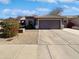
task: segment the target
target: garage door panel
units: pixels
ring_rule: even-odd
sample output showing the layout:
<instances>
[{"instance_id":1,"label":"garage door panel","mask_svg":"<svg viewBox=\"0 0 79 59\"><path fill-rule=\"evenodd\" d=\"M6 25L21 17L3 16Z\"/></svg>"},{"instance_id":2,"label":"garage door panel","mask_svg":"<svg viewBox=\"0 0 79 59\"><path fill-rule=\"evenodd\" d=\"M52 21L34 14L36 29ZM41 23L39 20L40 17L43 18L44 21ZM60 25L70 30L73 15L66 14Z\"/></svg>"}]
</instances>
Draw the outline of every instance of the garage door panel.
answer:
<instances>
[{"instance_id":1,"label":"garage door panel","mask_svg":"<svg viewBox=\"0 0 79 59\"><path fill-rule=\"evenodd\" d=\"M60 27L60 21L58 20L40 20L39 23L39 28L42 29L59 29Z\"/></svg>"}]
</instances>

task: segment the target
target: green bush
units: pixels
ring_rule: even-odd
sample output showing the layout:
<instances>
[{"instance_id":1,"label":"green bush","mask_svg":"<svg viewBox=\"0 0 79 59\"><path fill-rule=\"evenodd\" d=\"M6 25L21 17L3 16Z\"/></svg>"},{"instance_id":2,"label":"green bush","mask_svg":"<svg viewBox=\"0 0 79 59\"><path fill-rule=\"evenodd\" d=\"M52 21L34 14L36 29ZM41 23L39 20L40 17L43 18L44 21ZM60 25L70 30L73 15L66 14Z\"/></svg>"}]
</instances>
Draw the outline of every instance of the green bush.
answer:
<instances>
[{"instance_id":1,"label":"green bush","mask_svg":"<svg viewBox=\"0 0 79 59\"><path fill-rule=\"evenodd\" d=\"M34 29L34 26L30 20L29 23L26 27L28 29Z\"/></svg>"},{"instance_id":2,"label":"green bush","mask_svg":"<svg viewBox=\"0 0 79 59\"><path fill-rule=\"evenodd\" d=\"M7 19L5 20L4 20L2 24L3 30L3 37L7 38L15 36L18 34L19 26L19 22L15 19Z\"/></svg>"}]
</instances>

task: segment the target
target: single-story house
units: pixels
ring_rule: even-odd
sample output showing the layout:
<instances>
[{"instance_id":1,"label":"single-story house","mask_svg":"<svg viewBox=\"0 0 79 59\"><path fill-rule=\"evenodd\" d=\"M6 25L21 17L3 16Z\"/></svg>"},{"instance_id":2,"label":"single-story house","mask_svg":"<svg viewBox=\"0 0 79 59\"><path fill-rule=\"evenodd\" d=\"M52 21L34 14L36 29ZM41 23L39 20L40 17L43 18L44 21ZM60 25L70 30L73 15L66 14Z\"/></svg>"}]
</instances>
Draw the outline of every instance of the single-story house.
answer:
<instances>
[{"instance_id":1,"label":"single-story house","mask_svg":"<svg viewBox=\"0 0 79 59\"><path fill-rule=\"evenodd\" d=\"M68 22L71 20L75 25L79 27L79 17L77 16L23 16L15 18L15 19L19 20L20 24L25 28L27 29L27 27L30 23L31 25L32 27L33 25L33 29L61 29L65 27L67 27ZM2 23L2 20L1 21Z\"/></svg>"},{"instance_id":2,"label":"single-story house","mask_svg":"<svg viewBox=\"0 0 79 59\"><path fill-rule=\"evenodd\" d=\"M27 26L29 23L31 21L34 28L39 29L61 29L67 27L68 22L71 20L71 22L75 24L75 26L78 26L79 28L79 17L77 16L26 16L22 17L19 19L22 24L22 20L24 22L23 25L27 27Z\"/></svg>"},{"instance_id":3,"label":"single-story house","mask_svg":"<svg viewBox=\"0 0 79 59\"><path fill-rule=\"evenodd\" d=\"M71 22L75 24L75 26L79 27L79 16L20 16L22 17L18 17L14 19L20 20L19 21L22 26L23 27L27 29L27 27L30 23L32 28L33 29L61 29L67 27L69 21L71 20ZM1 23L2 21L3 20L0 21Z\"/></svg>"},{"instance_id":4,"label":"single-story house","mask_svg":"<svg viewBox=\"0 0 79 59\"><path fill-rule=\"evenodd\" d=\"M79 17L77 16L66 16L69 22L70 19L71 21L72 22L77 26L79 27Z\"/></svg>"},{"instance_id":5,"label":"single-story house","mask_svg":"<svg viewBox=\"0 0 79 59\"><path fill-rule=\"evenodd\" d=\"M28 22L31 21L33 26L37 29L59 29L64 28L63 22L64 18L63 16L28 16L24 18L23 17L20 19L21 23L22 23L26 26L30 23ZM24 22L25 23L23 23L23 22Z\"/></svg>"}]
</instances>

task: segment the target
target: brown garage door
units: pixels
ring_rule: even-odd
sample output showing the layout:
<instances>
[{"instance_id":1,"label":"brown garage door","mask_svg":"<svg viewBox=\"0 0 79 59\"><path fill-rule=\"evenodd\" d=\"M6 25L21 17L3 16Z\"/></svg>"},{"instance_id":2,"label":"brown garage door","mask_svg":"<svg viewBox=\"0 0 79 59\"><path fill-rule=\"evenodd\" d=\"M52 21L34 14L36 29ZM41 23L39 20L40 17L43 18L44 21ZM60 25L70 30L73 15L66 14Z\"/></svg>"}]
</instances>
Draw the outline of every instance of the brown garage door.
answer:
<instances>
[{"instance_id":1,"label":"brown garage door","mask_svg":"<svg viewBox=\"0 0 79 59\"><path fill-rule=\"evenodd\" d=\"M60 27L60 20L39 20L39 28L42 29L59 29Z\"/></svg>"}]
</instances>

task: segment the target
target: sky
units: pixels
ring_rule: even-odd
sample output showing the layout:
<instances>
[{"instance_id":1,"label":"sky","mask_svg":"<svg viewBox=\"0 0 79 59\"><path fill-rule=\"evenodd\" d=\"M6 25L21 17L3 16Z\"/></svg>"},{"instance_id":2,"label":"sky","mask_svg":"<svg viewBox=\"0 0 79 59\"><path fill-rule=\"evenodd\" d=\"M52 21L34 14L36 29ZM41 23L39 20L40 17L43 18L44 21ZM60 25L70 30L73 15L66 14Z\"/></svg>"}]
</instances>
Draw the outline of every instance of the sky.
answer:
<instances>
[{"instance_id":1,"label":"sky","mask_svg":"<svg viewBox=\"0 0 79 59\"><path fill-rule=\"evenodd\" d=\"M0 0L0 18L16 17L19 16L27 16L36 15L40 16L49 14L52 10L58 7L62 8L63 10L62 15L79 15L79 1L77 0Z\"/></svg>"}]
</instances>

